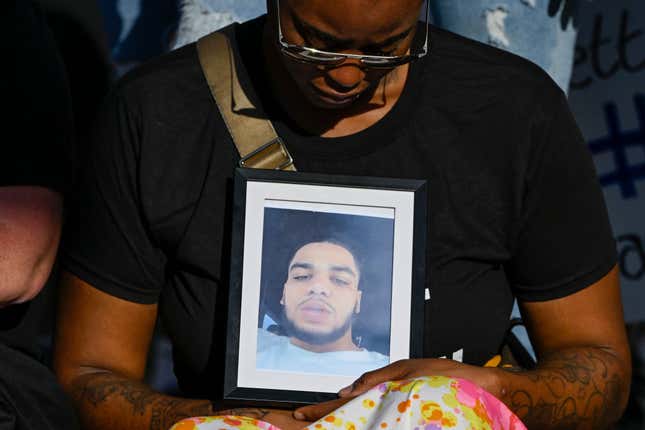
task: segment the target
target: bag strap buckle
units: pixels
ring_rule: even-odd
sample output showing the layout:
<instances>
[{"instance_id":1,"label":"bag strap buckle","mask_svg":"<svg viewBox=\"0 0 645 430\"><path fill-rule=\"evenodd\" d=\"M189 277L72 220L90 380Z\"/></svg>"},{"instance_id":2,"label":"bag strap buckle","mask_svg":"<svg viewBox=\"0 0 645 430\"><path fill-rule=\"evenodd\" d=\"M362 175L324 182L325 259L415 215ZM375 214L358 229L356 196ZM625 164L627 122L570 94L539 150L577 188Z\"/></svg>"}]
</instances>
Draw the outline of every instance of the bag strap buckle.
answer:
<instances>
[{"instance_id":1,"label":"bag strap buckle","mask_svg":"<svg viewBox=\"0 0 645 430\"><path fill-rule=\"evenodd\" d=\"M280 137L277 137L267 143L262 145L240 159L239 164L240 167L278 170L284 170L293 165L293 159Z\"/></svg>"}]
</instances>

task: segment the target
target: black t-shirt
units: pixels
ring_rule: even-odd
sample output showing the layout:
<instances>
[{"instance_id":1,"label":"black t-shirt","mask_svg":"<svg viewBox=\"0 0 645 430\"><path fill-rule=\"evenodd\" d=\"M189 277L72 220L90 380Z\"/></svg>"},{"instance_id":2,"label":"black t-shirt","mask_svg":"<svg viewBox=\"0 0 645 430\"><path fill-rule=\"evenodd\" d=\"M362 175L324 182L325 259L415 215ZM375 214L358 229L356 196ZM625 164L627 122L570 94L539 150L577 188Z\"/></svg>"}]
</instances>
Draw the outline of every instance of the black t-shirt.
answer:
<instances>
[{"instance_id":1,"label":"black t-shirt","mask_svg":"<svg viewBox=\"0 0 645 430\"><path fill-rule=\"evenodd\" d=\"M20 186L24 185L43 186L60 192L71 183L73 145L71 140L73 135L71 101L64 67L53 38L47 26L42 12L29 1L17 1L7 5L9 12L3 13L0 23L8 34L8 42L14 51L15 60L2 69L2 84L7 101L3 124L2 156L0 156L0 186Z\"/></svg>"},{"instance_id":2,"label":"black t-shirt","mask_svg":"<svg viewBox=\"0 0 645 430\"><path fill-rule=\"evenodd\" d=\"M431 299L426 301L424 354L429 357L449 356L463 349L463 362L481 364L497 352L506 330L514 296L527 301L549 300L571 294L602 278L615 263L615 247L593 165L561 90L536 66L518 57L432 27L430 54L411 65L405 88L396 105L383 119L362 132L337 139L305 135L272 103L263 80L260 40L264 17L235 27L245 69L301 172L427 179L429 183L428 267L427 282ZM69 232L65 261L66 268L98 289L124 299L140 303L159 303L160 315L174 345L175 370L181 387L189 394L218 396L207 388L222 371L230 250L231 180L238 157L201 72L195 46L189 45L147 64L124 78L105 106L83 185L82 202Z\"/></svg>"}]
</instances>

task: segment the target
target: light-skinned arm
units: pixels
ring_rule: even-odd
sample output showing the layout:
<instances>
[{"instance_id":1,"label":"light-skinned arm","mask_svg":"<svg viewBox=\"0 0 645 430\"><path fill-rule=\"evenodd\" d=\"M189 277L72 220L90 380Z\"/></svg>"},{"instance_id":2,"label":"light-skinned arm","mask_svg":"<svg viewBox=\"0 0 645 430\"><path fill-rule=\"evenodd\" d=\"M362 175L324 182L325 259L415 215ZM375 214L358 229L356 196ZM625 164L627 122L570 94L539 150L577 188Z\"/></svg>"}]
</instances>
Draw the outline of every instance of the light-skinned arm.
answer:
<instances>
[{"instance_id":1,"label":"light-skinned arm","mask_svg":"<svg viewBox=\"0 0 645 430\"><path fill-rule=\"evenodd\" d=\"M60 237L62 221L62 198L60 194L47 188L31 186L9 186L0 188L0 308L30 300L42 289L50 274L55 259Z\"/></svg>"}]
</instances>

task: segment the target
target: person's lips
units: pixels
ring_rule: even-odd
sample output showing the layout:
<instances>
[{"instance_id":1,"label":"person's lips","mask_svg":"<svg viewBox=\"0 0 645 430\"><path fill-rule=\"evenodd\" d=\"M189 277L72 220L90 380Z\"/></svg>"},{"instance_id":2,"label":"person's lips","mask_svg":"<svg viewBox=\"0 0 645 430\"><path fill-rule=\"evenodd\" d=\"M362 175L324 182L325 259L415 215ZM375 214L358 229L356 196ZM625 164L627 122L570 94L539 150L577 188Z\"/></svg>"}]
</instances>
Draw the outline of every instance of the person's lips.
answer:
<instances>
[{"instance_id":1,"label":"person's lips","mask_svg":"<svg viewBox=\"0 0 645 430\"><path fill-rule=\"evenodd\" d=\"M326 321L333 312L330 306L322 301L314 300L310 300L300 305L299 309L305 320L312 323L318 323Z\"/></svg>"},{"instance_id":2,"label":"person's lips","mask_svg":"<svg viewBox=\"0 0 645 430\"><path fill-rule=\"evenodd\" d=\"M303 309L330 313L331 311L330 306L327 304L321 301L315 300L310 300L301 305L302 310Z\"/></svg>"},{"instance_id":3,"label":"person's lips","mask_svg":"<svg viewBox=\"0 0 645 430\"><path fill-rule=\"evenodd\" d=\"M312 85L312 87L316 95L327 103L339 105L348 104L354 101L359 98L362 92L355 92L350 94L334 93L327 92L320 89Z\"/></svg>"}]
</instances>

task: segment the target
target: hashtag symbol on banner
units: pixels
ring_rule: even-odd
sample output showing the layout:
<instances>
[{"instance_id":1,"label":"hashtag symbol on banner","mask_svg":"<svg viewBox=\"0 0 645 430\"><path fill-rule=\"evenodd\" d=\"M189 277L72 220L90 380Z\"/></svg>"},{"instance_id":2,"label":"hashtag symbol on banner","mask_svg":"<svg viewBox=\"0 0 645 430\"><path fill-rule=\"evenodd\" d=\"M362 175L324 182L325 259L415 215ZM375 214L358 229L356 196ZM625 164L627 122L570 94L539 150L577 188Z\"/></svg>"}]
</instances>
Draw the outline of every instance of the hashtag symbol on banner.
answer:
<instances>
[{"instance_id":1,"label":"hashtag symbol on banner","mask_svg":"<svg viewBox=\"0 0 645 430\"><path fill-rule=\"evenodd\" d=\"M630 164L626 150L631 147L640 147L645 152L645 95L637 94L634 98L638 128L630 131L621 131L616 105L608 102L604 107L605 117L608 129L608 136L593 140L588 143L591 153L595 155L611 152L614 162L615 168L612 172L598 176L602 186L615 185L619 186L623 198L632 198L637 197L636 182L645 179L645 162L637 164Z\"/></svg>"}]
</instances>

